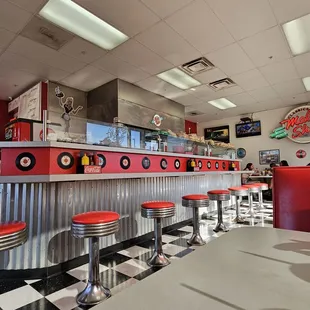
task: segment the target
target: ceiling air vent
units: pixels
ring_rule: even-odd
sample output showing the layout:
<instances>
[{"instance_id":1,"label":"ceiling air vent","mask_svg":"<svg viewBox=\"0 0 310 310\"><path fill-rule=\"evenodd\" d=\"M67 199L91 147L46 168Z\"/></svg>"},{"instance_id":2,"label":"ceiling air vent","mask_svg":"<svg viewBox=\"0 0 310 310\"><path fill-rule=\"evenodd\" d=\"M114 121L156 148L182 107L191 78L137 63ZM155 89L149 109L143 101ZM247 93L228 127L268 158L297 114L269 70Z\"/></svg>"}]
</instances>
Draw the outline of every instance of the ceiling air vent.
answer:
<instances>
[{"instance_id":1,"label":"ceiling air vent","mask_svg":"<svg viewBox=\"0 0 310 310\"><path fill-rule=\"evenodd\" d=\"M194 60L182 65L180 68L187 73L191 75L193 75L198 74L211 69L214 68L214 65L204 57L202 57L195 60Z\"/></svg>"},{"instance_id":2,"label":"ceiling air vent","mask_svg":"<svg viewBox=\"0 0 310 310\"><path fill-rule=\"evenodd\" d=\"M195 116L202 115L205 113L198 111L190 111L192 112L185 113L189 116Z\"/></svg>"},{"instance_id":3,"label":"ceiling air vent","mask_svg":"<svg viewBox=\"0 0 310 310\"><path fill-rule=\"evenodd\" d=\"M224 79L223 79L209 83L209 85L212 89L217 90L221 90L225 88L231 87L235 85L236 85L231 79L227 78L226 78Z\"/></svg>"}]
</instances>

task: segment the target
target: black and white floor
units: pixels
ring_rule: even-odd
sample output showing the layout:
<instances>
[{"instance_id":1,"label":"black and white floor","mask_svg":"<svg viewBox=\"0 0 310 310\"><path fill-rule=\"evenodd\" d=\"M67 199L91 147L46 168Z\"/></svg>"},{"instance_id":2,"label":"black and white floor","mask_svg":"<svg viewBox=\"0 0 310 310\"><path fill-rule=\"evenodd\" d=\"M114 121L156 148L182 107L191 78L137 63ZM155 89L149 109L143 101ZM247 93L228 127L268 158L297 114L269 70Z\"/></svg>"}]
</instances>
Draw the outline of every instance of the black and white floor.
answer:
<instances>
[{"instance_id":1,"label":"black and white floor","mask_svg":"<svg viewBox=\"0 0 310 310\"><path fill-rule=\"evenodd\" d=\"M85 286L85 282L88 275L87 268L87 264L77 268L56 276L42 280L20 280L0 279L0 307L4 310L63 310L80 309L75 301L75 297ZM152 240L137 244L119 252L101 258L100 263L101 278L105 287L110 288L113 295L112 298L117 298L117 293L153 274L158 270L147 267L146 261L151 255L154 248L154 242ZM180 259L195 250L187 245L187 239L191 237L192 226L184 226L186 227L171 231L163 235L163 248L165 253L170 257L172 261ZM266 204L264 209L254 218L246 218L244 225L270 227L272 227L273 219L272 204ZM220 236L224 233L215 234L212 230L216 222L216 216L201 221L201 235L209 242ZM223 217L226 224L231 229L244 226L232 223L235 214L235 210L226 210ZM244 213L249 209L246 207L241 207L241 213Z\"/></svg>"}]
</instances>

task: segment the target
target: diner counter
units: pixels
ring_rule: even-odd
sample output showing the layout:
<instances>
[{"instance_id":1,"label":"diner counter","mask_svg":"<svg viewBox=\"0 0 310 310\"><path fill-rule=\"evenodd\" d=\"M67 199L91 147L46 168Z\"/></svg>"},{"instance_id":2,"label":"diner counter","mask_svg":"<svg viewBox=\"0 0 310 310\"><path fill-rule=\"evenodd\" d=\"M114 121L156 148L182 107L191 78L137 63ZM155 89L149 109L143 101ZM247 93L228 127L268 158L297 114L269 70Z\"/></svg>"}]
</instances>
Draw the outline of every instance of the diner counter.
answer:
<instances>
[{"instance_id":1,"label":"diner counter","mask_svg":"<svg viewBox=\"0 0 310 310\"><path fill-rule=\"evenodd\" d=\"M309 273L310 267L309 254L310 234L301 232L280 230L271 228L250 227L248 228L237 228L201 247L180 260L174 260L170 265L94 307L94 310L108 309L113 310L125 309L130 310L158 310L160 303L166 309L176 309L180 310L197 309L227 310L231 309L242 310L309 310L310 278Z\"/></svg>"}]
</instances>

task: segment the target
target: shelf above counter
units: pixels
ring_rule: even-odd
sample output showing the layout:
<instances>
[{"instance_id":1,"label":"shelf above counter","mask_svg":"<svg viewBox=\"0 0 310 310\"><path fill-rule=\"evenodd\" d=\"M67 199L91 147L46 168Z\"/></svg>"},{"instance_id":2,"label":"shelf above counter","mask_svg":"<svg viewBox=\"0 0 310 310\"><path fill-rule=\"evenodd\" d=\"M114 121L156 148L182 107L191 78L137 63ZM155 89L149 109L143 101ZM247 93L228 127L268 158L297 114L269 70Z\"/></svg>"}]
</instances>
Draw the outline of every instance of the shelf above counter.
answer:
<instances>
[{"instance_id":1,"label":"shelf above counter","mask_svg":"<svg viewBox=\"0 0 310 310\"><path fill-rule=\"evenodd\" d=\"M38 175L16 176L0 176L0 184L21 183L39 183L62 182L87 181L109 180L116 179L129 179L144 178L167 177L177 177L190 176L194 177L198 176L217 175L240 175L244 173L252 173L248 171L211 171L209 172L194 172L164 173L141 173L121 174L117 173L107 174L74 174L52 175Z\"/></svg>"}]
</instances>

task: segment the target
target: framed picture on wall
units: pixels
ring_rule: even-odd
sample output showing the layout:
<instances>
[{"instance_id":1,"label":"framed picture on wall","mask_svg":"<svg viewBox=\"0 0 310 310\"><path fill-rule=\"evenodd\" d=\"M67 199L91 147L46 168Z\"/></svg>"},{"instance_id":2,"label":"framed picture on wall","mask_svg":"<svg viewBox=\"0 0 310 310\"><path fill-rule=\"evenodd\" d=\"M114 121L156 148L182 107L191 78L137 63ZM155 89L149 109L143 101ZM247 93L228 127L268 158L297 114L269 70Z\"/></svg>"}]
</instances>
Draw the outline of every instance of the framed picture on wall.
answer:
<instances>
[{"instance_id":1,"label":"framed picture on wall","mask_svg":"<svg viewBox=\"0 0 310 310\"><path fill-rule=\"evenodd\" d=\"M274 149L272 150L263 150L259 151L259 161L260 165L270 165L271 163L278 164L280 163L280 150L278 149Z\"/></svg>"},{"instance_id":2,"label":"framed picture on wall","mask_svg":"<svg viewBox=\"0 0 310 310\"><path fill-rule=\"evenodd\" d=\"M208 140L212 139L212 140L221 142L225 143L229 143L230 141L229 129L229 125L225 125L225 126L214 127L210 128L205 128L204 131L204 136L206 140Z\"/></svg>"}]
</instances>

